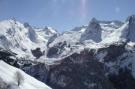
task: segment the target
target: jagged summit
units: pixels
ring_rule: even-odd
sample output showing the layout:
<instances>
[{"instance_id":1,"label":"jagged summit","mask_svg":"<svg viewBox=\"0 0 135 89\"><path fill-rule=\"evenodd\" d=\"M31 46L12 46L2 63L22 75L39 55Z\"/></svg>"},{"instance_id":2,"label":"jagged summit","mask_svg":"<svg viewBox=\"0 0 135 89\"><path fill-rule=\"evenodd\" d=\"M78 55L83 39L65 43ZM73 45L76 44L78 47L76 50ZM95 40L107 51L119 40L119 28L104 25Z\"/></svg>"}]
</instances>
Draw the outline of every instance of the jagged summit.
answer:
<instances>
[{"instance_id":1,"label":"jagged summit","mask_svg":"<svg viewBox=\"0 0 135 89\"><path fill-rule=\"evenodd\" d=\"M92 18L91 21L90 21L87 29L92 28L94 28L92 29L89 30L94 30L95 27L96 28L100 28L99 22L96 18Z\"/></svg>"},{"instance_id":2,"label":"jagged summit","mask_svg":"<svg viewBox=\"0 0 135 89\"><path fill-rule=\"evenodd\" d=\"M98 21L94 18L90 21L90 22L84 33L83 35L82 33L82 36L81 41L90 40L90 39L94 41L95 42L100 42L101 40L101 30L102 30L100 25Z\"/></svg>"},{"instance_id":3,"label":"jagged summit","mask_svg":"<svg viewBox=\"0 0 135 89\"><path fill-rule=\"evenodd\" d=\"M86 32L89 31L93 31L94 30L98 31L102 29L101 28L99 22L99 21L94 18L93 17L89 24L86 30Z\"/></svg>"},{"instance_id":4,"label":"jagged summit","mask_svg":"<svg viewBox=\"0 0 135 89\"><path fill-rule=\"evenodd\" d=\"M126 22L131 20L135 19L135 15L131 15L127 17Z\"/></svg>"},{"instance_id":5,"label":"jagged summit","mask_svg":"<svg viewBox=\"0 0 135 89\"><path fill-rule=\"evenodd\" d=\"M44 26L46 27L42 30L46 32L45 33L49 35L52 34L57 34L58 32L54 29L52 27Z\"/></svg>"},{"instance_id":6,"label":"jagged summit","mask_svg":"<svg viewBox=\"0 0 135 89\"><path fill-rule=\"evenodd\" d=\"M135 15L131 15L133 16L129 16L127 20L128 22L128 33L127 37L129 41L135 42Z\"/></svg>"}]
</instances>

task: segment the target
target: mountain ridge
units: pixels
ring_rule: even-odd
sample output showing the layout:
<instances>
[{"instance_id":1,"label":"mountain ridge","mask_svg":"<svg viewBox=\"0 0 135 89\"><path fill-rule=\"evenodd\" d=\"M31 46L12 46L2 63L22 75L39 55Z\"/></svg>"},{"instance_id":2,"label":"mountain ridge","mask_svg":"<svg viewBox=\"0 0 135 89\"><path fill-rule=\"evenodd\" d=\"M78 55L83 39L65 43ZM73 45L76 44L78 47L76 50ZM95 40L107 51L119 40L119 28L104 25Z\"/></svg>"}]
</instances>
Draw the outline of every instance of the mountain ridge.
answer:
<instances>
[{"instance_id":1,"label":"mountain ridge","mask_svg":"<svg viewBox=\"0 0 135 89\"><path fill-rule=\"evenodd\" d=\"M135 16L131 15L125 22L113 21L100 21L93 18L87 26L83 26L77 27L72 30L62 33L60 33L50 27L46 27L42 29L40 28L34 28L27 23L23 24L17 21L11 20L7 20L0 23L0 49L1 47L0 54L0 59L12 66L19 68L24 71L28 74L32 76L50 86L55 89L84 89L134 89L135 87L135 59L134 61L135 55L135 41L134 37L135 33Z\"/></svg>"}]
</instances>

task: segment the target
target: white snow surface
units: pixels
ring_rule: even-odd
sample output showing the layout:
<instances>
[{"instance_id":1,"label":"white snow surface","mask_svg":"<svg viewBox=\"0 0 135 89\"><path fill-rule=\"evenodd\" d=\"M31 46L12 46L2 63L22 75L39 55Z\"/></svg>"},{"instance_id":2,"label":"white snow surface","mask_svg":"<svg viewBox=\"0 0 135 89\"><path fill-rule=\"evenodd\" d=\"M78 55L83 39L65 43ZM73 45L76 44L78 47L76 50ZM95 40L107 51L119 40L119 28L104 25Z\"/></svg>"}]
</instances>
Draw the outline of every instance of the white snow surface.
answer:
<instances>
[{"instance_id":1,"label":"white snow surface","mask_svg":"<svg viewBox=\"0 0 135 89\"><path fill-rule=\"evenodd\" d=\"M9 65L2 61L0 61L0 78L2 78L4 82L6 82L8 84L12 83L14 86L17 85L17 83L15 79L15 74L16 72L20 72L23 77L24 77L24 80L21 85L20 83L20 85L19 87L17 86L16 86L17 88L18 89L51 89L51 88L47 86L47 85L43 83L28 75L24 72L21 70Z\"/></svg>"}]
</instances>

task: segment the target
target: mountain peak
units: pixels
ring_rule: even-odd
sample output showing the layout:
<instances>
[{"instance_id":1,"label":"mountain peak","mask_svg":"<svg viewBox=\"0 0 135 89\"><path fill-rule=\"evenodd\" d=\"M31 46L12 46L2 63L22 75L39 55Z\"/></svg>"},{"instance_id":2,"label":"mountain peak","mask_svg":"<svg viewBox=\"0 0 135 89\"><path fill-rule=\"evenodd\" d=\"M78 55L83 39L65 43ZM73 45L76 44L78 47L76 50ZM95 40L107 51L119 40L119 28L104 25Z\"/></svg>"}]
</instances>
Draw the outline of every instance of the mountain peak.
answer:
<instances>
[{"instance_id":1,"label":"mountain peak","mask_svg":"<svg viewBox=\"0 0 135 89\"><path fill-rule=\"evenodd\" d=\"M135 15L133 15L129 17L129 24L135 24Z\"/></svg>"},{"instance_id":2,"label":"mountain peak","mask_svg":"<svg viewBox=\"0 0 135 89\"><path fill-rule=\"evenodd\" d=\"M46 32L46 34L49 34L47 35L52 34L56 34L58 32L56 30L51 27L47 27L47 26L42 30Z\"/></svg>"},{"instance_id":3,"label":"mountain peak","mask_svg":"<svg viewBox=\"0 0 135 89\"><path fill-rule=\"evenodd\" d=\"M96 17L92 18L90 22L97 23L99 21L95 18Z\"/></svg>"},{"instance_id":4,"label":"mountain peak","mask_svg":"<svg viewBox=\"0 0 135 89\"><path fill-rule=\"evenodd\" d=\"M133 23L133 19L135 22L135 15L130 15L132 16L128 16L126 20L127 21L131 22L132 21Z\"/></svg>"},{"instance_id":5,"label":"mountain peak","mask_svg":"<svg viewBox=\"0 0 135 89\"><path fill-rule=\"evenodd\" d=\"M98 19L97 21L94 17L90 22L84 33L83 35L82 33L82 39L80 40L89 40L90 39L94 41L95 42L100 42L101 40L101 27L98 21Z\"/></svg>"},{"instance_id":6,"label":"mountain peak","mask_svg":"<svg viewBox=\"0 0 135 89\"><path fill-rule=\"evenodd\" d=\"M128 39L133 42L135 42L135 37L134 39L135 31L135 15L131 15L133 16L129 16L128 19L129 24L128 28L129 32L128 35Z\"/></svg>"},{"instance_id":7,"label":"mountain peak","mask_svg":"<svg viewBox=\"0 0 135 89\"><path fill-rule=\"evenodd\" d=\"M99 20L97 20L94 18L93 17L89 24L87 29L91 30L93 30L97 29L97 30L101 29L100 25L98 21ZM90 28L91 28L92 29L90 29Z\"/></svg>"},{"instance_id":8,"label":"mountain peak","mask_svg":"<svg viewBox=\"0 0 135 89\"><path fill-rule=\"evenodd\" d=\"M30 24L26 22L24 23L24 27L28 28L32 26L28 25Z\"/></svg>"}]
</instances>

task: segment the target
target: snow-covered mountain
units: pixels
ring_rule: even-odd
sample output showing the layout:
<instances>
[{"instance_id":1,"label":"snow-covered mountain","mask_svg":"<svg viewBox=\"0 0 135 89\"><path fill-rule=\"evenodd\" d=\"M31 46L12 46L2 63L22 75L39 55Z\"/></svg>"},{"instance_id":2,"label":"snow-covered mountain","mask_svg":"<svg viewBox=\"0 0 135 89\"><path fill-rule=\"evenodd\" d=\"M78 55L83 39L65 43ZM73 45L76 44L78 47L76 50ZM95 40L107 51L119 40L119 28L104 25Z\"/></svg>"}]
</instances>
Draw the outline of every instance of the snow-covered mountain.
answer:
<instances>
[{"instance_id":1,"label":"snow-covered mountain","mask_svg":"<svg viewBox=\"0 0 135 89\"><path fill-rule=\"evenodd\" d=\"M48 41L49 38L55 34L57 34L57 32L51 28L40 30L42 31L38 31L36 30L27 23L25 23L23 24L15 20L14 20L10 19L12 20L8 20L2 21L0 23L0 46L5 49L10 50L18 54L18 57L23 57L27 56L28 58L28 56L32 58L33 57L31 51L32 50L38 48L42 48L40 49L44 50L46 49L46 45ZM49 31L50 29L50 33Z\"/></svg>"},{"instance_id":2,"label":"snow-covered mountain","mask_svg":"<svg viewBox=\"0 0 135 89\"><path fill-rule=\"evenodd\" d=\"M13 20L7 20L0 22L0 45L1 49L8 50L9 52L13 52L16 54L13 59L6 56L10 54L4 53L3 54L3 50L0 51L1 56L0 58L9 64L16 67L20 68L30 75L49 85L50 86L55 89L113 89L135 89L135 60L135 37L134 39L135 31L135 14L127 18L124 22L113 20L115 21L100 21L94 18L90 21L88 25L84 26L76 27L69 31L62 33L57 32L57 31L50 27L40 28L35 28L26 23L23 24L17 21ZM100 76L98 76L98 73L103 74ZM77 75L74 75L75 72L77 72ZM91 70L96 68L98 70ZM38 60L32 60L36 58ZM104 68L98 68L102 66ZM85 74L85 77L81 76ZM81 84L83 86L77 86ZM10 60L11 62L7 62Z\"/></svg>"},{"instance_id":3,"label":"snow-covered mountain","mask_svg":"<svg viewBox=\"0 0 135 89\"><path fill-rule=\"evenodd\" d=\"M90 22L87 28L84 33L83 33L81 37L81 41L90 40L91 40L98 43L99 42L101 41L101 32L102 30L100 25L98 21L94 18L90 21Z\"/></svg>"}]
</instances>

